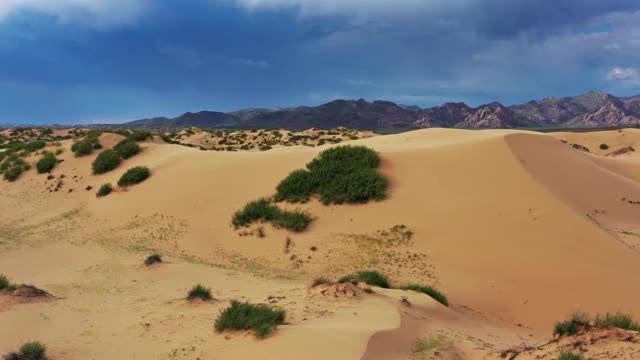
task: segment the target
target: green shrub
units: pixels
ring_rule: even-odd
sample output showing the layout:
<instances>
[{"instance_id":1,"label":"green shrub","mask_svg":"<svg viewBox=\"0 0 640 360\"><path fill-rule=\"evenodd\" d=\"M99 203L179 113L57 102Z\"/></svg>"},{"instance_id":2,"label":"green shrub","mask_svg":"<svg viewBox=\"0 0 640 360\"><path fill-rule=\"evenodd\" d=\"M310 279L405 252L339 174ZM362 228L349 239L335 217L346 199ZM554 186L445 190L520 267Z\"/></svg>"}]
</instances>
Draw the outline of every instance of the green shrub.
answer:
<instances>
[{"instance_id":1,"label":"green shrub","mask_svg":"<svg viewBox=\"0 0 640 360\"><path fill-rule=\"evenodd\" d=\"M76 157L80 157L89 155L93 152L94 146L98 139L90 138L86 138L81 140L77 141L71 146L71 150L75 155Z\"/></svg>"},{"instance_id":2,"label":"green shrub","mask_svg":"<svg viewBox=\"0 0 640 360\"><path fill-rule=\"evenodd\" d=\"M313 281L312 286L313 287L320 286L318 285L330 284L331 282L328 278L322 277L318 278L317 278Z\"/></svg>"},{"instance_id":3,"label":"green shrub","mask_svg":"<svg viewBox=\"0 0 640 360\"><path fill-rule=\"evenodd\" d=\"M375 271L360 271L355 274L351 274L343 277L338 281L342 283L346 282L350 282L354 283L363 282L369 285L377 286L383 288L390 288L390 283L387 277L380 273Z\"/></svg>"},{"instance_id":4,"label":"green shrub","mask_svg":"<svg viewBox=\"0 0 640 360\"><path fill-rule=\"evenodd\" d=\"M130 169L125 172L118 181L118 185L123 187L132 185L140 183L147 179L150 175L150 170L146 167L138 166Z\"/></svg>"},{"instance_id":5,"label":"green shrub","mask_svg":"<svg viewBox=\"0 0 640 360\"><path fill-rule=\"evenodd\" d=\"M106 183L101 186L96 194L96 197L102 197L108 195L112 192L112 186L110 183Z\"/></svg>"},{"instance_id":6,"label":"green shrub","mask_svg":"<svg viewBox=\"0 0 640 360\"><path fill-rule=\"evenodd\" d=\"M308 214L299 210L289 211L281 210L276 206L272 204L266 199L260 199L246 204L243 209L238 211L233 215L232 224L237 228L243 226L247 226L256 221L262 221L271 222L274 226L288 229L297 232L304 231L308 226L312 220Z\"/></svg>"},{"instance_id":7,"label":"green shrub","mask_svg":"<svg viewBox=\"0 0 640 360\"><path fill-rule=\"evenodd\" d=\"M97 175L106 173L115 169L120 165L121 159L115 151L109 149L101 152L94 161L92 165L93 173Z\"/></svg>"},{"instance_id":8,"label":"green shrub","mask_svg":"<svg viewBox=\"0 0 640 360\"><path fill-rule=\"evenodd\" d=\"M8 279L5 275L0 275L0 291L8 289L10 287L10 283Z\"/></svg>"},{"instance_id":9,"label":"green shrub","mask_svg":"<svg viewBox=\"0 0 640 360\"><path fill-rule=\"evenodd\" d=\"M571 320L567 320L569 321L560 322L556 323L554 327L554 335L562 336L566 335L568 336L572 336L578 333L580 324Z\"/></svg>"},{"instance_id":10,"label":"green shrub","mask_svg":"<svg viewBox=\"0 0 640 360\"><path fill-rule=\"evenodd\" d=\"M560 352L562 353L558 356L557 360L584 360L583 356L578 354L575 354L571 352Z\"/></svg>"},{"instance_id":11,"label":"green shrub","mask_svg":"<svg viewBox=\"0 0 640 360\"><path fill-rule=\"evenodd\" d=\"M31 153L44 148L46 146L46 142L42 140L34 140L24 145L23 150L25 150Z\"/></svg>"},{"instance_id":12,"label":"green shrub","mask_svg":"<svg viewBox=\"0 0 640 360\"><path fill-rule=\"evenodd\" d=\"M608 145L603 143L604 144L600 144L600 148L601 150L605 150L609 149L609 146Z\"/></svg>"},{"instance_id":13,"label":"green shrub","mask_svg":"<svg viewBox=\"0 0 640 360\"><path fill-rule=\"evenodd\" d=\"M444 305L448 307L449 305L448 301L445 295L440 292L434 288L430 286L425 286L413 284L409 284L401 287L402 290L410 290L423 293L431 297L435 300Z\"/></svg>"},{"instance_id":14,"label":"green shrub","mask_svg":"<svg viewBox=\"0 0 640 360\"><path fill-rule=\"evenodd\" d=\"M6 355L3 358L7 360L47 360L46 351L46 347L42 344L38 342L30 342L22 345L20 348L19 352L13 352Z\"/></svg>"},{"instance_id":15,"label":"green shrub","mask_svg":"<svg viewBox=\"0 0 640 360\"><path fill-rule=\"evenodd\" d=\"M307 201L312 194L319 194L322 202L326 204L335 203L364 203L370 200L383 200L388 186L388 181L377 170L381 160L376 152L363 146L339 146L324 151L315 159L306 165L308 170L295 170L277 186L276 201L303 202Z\"/></svg>"},{"instance_id":16,"label":"green shrub","mask_svg":"<svg viewBox=\"0 0 640 360\"><path fill-rule=\"evenodd\" d=\"M18 178L24 171L23 167L17 166L12 166L4 171L3 174L5 180L12 182L18 179Z\"/></svg>"},{"instance_id":17,"label":"green shrub","mask_svg":"<svg viewBox=\"0 0 640 360\"><path fill-rule=\"evenodd\" d=\"M124 159L128 159L133 156L140 152L140 146L133 140L129 139L125 139L116 144L113 149L120 157Z\"/></svg>"},{"instance_id":18,"label":"green shrub","mask_svg":"<svg viewBox=\"0 0 640 360\"><path fill-rule=\"evenodd\" d=\"M365 287L363 290L364 292L368 294L372 294L374 293L373 289L369 287Z\"/></svg>"},{"instance_id":19,"label":"green shrub","mask_svg":"<svg viewBox=\"0 0 640 360\"><path fill-rule=\"evenodd\" d=\"M130 136L129 134L129 139L139 142L144 141L151 137L152 135L150 131L139 130L135 130Z\"/></svg>"},{"instance_id":20,"label":"green shrub","mask_svg":"<svg viewBox=\"0 0 640 360\"><path fill-rule=\"evenodd\" d=\"M156 253L157 254L153 254L147 257L144 263L148 266L156 263L160 263L162 262L162 258L161 255Z\"/></svg>"},{"instance_id":21,"label":"green shrub","mask_svg":"<svg viewBox=\"0 0 640 360\"><path fill-rule=\"evenodd\" d=\"M239 302L234 300L228 308L220 312L218 317L215 321L214 327L217 332L221 332L227 330L254 330L255 336L261 338L267 335L280 324L284 323L285 317L285 311L281 309L275 309L265 306Z\"/></svg>"},{"instance_id":22,"label":"green shrub","mask_svg":"<svg viewBox=\"0 0 640 360\"><path fill-rule=\"evenodd\" d=\"M208 301L212 299L212 296L210 290L199 284L195 286L188 292L187 300L191 300L200 299L204 301Z\"/></svg>"},{"instance_id":23,"label":"green shrub","mask_svg":"<svg viewBox=\"0 0 640 360\"><path fill-rule=\"evenodd\" d=\"M49 172L54 168L57 163L57 158L52 153L48 152L46 152L42 158L36 163L36 168L38 172L38 173L42 174L43 173Z\"/></svg>"},{"instance_id":24,"label":"green shrub","mask_svg":"<svg viewBox=\"0 0 640 360\"><path fill-rule=\"evenodd\" d=\"M607 313L603 318L599 314L594 321L594 325L598 327L606 327L608 326L628 330L636 331L640 331L640 324L634 320L632 316L628 314L619 313L611 314Z\"/></svg>"}]
</instances>

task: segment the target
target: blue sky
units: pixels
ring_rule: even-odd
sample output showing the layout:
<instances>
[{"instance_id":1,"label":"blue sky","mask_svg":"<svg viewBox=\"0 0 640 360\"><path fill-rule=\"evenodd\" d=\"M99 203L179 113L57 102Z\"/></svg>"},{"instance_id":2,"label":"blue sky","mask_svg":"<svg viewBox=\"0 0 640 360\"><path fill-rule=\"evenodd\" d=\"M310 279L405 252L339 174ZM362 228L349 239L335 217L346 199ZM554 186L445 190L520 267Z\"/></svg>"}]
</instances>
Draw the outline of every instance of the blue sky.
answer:
<instances>
[{"instance_id":1,"label":"blue sky","mask_svg":"<svg viewBox=\"0 0 640 360\"><path fill-rule=\"evenodd\" d=\"M549 96L570 96L591 90L611 92L616 95L640 95L640 0L189 0L0 0L0 124L30 124L114 122L153 116L175 116L187 111L212 110L229 111L246 107L316 105L338 98L385 99L408 105L433 106L448 101L463 101L474 106L493 101L511 104Z\"/></svg>"}]
</instances>

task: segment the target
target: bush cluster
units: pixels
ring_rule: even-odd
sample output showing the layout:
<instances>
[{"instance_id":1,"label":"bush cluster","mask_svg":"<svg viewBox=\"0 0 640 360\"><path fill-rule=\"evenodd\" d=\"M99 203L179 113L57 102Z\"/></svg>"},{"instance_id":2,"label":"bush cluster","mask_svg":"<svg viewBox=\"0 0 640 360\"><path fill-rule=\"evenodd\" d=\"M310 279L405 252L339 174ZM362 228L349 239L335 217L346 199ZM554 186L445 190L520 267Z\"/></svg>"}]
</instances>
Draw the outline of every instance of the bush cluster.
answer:
<instances>
[{"instance_id":1,"label":"bush cluster","mask_svg":"<svg viewBox=\"0 0 640 360\"><path fill-rule=\"evenodd\" d=\"M233 216L232 223L236 228L249 225L257 221L262 221L271 222L274 226L288 229L295 232L301 232L305 230L313 219L306 213L300 210L288 211L282 210L270 202L266 199L261 199L246 204L243 209L236 212Z\"/></svg>"},{"instance_id":2,"label":"bush cluster","mask_svg":"<svg viewBox=\"0 0 640 360\"><path fill-rule=\"evenodd\" d=\"M40 174L49 172L54 168L58 161L54 154L49 152L46 152L43 156L36 164L36 168L38 172Z\"/></svg>"},{"instance_id":3,"label":"bush cluster","mask_svg":"<svg viewBox=\"0 0 640 360\"><path fill-rule=\"evenodd\" d=\"M142 130L135 130L130 136L129 134L129 139L139 142L144 141L151 137L152 135L150 131Z\"/></svg>"},{"instance_id":4,"label":"bush cluster","mask_svg":"<svg viewBox=\"0 0 640 360\"><path fill-rule=\"evenodd\" d=\"M140 146L133 140L129 139L125 139L116 144L113 149L122 159L128 159L132 157L140 152Z\"/></svg>"},{"instance_id":5,"label":"bush cluster","mask_svg":"<svg viewBox=\"0 0 640 360\"><path fill-rule=\"evenodd\" d=\"M122 187L128 186L140 183L147 179L150 175L150 172L148 168L143 166L138 166L130 169L125 172L118 181L118 185Z\"/></svg>"},{"instance_id":6,"label":"bush cluster","mask_svg":"<svg viewBox=\"0 0 640 360\"><path fill-rule=\"evenodd\" d=\"M265 306L239 302L234 300L229 307L221 312L215 322L214 327L217 332L221 332L227 330L254 330L255 336L261 338L266 336L279 325L284 323L285 317L285 311L281 309L275 309Z\"/></svg>"},{"instance_id":7,"label":"bush cluster","mask_svg":"<svg viewBox=\"0 0 640 360\"><path fill-rule=\"evenodd\" d=\"M338 204L345 203L364 203L370 200L380 200L384 199L388 184L387 179L377 171L380 161L378 154L374 151L364 146L339 146L324 151L306 166L308 170L295 170L277 186L276 201L305 202L314 194L318 194L322 202L326 204L334 203Z\"/></svg>"},{"instance_id":8,"label":"bush cluster","mask_svg":"<svg viewBox=\"0 0 640 360\"><path fill-rule=\"evenodd\" d=\"M92 132L84 138L73 143L71 149L74 153L76 157L80 157L90 155L94 149L98 149L102 148L99 142L98 138L100 134L99 132Z\"/></svg>"},{"instance_id":9,"label":"bush cluster","mask_svg":"<svg viewBox=\"0 0 640 360\"><path fill-rule=\"evenodd\" d=\"M109 149L101 152L94 161L92 165L93 173L96 175L105 173L115 169L120 165L121 161L120 156L113 150Z\"/></svg>"},{"instance_id":10,"label":"bush cluster","mask_svg":"<svg viewBox=\"0 0 640 360\"><path fill-rule=\"evenodd\" d=\"M4 160L0 165L0 172L2 172L5 180L12 182L18 179L19 176L24 172L30 169L30 165L15 152L5 152L3 156Z\"/></svg>"},{"instance_id":11,"label":"bush cluster","mask_svg":"<svg viewBox=\"0 0 640 360\"><path fill-rule=\"evenodd\" d=\"M423 293L431 297L435 300L444 305L448 307L449 305L448 301L445 295L441 293L441 292L430 286L425 286L413 284L409 284L401 287L402 290L410 290Z\"/></svg>"},{"instance_id":12,"label":"bush cluster","mask_svg":"<svg viewBox=\"0 0 640 360\"><path fill-rule=\"evenodd\" d=\"M359 271L359 272L345 276L339 279L339 283L349 282L357 284L359 282L363 282L369 285L377 286L383 288L390 288L390 283L387 277L380 273L376 271Z\"/></svg>"}]
</instances>

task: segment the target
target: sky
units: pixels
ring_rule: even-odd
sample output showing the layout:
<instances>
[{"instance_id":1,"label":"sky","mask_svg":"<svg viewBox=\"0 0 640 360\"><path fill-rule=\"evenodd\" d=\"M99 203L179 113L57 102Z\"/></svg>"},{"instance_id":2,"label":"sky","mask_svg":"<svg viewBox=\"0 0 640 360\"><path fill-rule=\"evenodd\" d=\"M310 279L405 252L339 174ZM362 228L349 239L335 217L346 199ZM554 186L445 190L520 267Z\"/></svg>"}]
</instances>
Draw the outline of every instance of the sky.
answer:
<instances>
[{"instance_id":1,"label":"sky","mask_svg":"<svg viewBox=\"0 0 640 360\"><path fill-rule=\"evenodd\" d=\"M0 125L110 123L157 116L176 116L185 112L205 110L230 111L242 108L317 105L336 99L386 100L426 107L460 100L472 106L498 101L508 105L551 96L572 96L592 90L627 96L640 94L640 0L0 0Z\"/></svg>"}]
</instances>

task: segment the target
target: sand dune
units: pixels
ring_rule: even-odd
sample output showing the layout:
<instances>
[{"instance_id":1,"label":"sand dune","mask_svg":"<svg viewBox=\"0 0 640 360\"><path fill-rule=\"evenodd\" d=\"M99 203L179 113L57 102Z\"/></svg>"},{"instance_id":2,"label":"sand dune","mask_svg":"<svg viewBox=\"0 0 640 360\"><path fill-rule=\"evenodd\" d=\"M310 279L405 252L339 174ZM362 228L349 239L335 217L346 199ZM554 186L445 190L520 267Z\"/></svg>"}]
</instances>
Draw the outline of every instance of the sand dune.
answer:
<instances>
[{"instance_id":1,"label":"sand dune","mask_svg":"<svg viewBox=\"0 0 640 360\"><path fill-rule=\"evenodd\" d=\"M230 225L231 214L248 201L272 194L279 181L329 147L283 147L264 152L210 152L152 141L142 143L143 153L125 161L118 169L100 176L91 175L91 163L97 154L75 159L64 141L63 162L53 170L54 180L30 171L15 183L0 182L0 272L19 282L33 283L65 299L39 304L0 306L0 323L15 325L0 329L0 354L9 351L26 340L38 338L50 345L54 359L173 358L228 359L271 358L404 359L431 354L411 354L417 338L433 339L444 358L495 359L498 350L526 341L537 342L549 337L554 323L577 309L593 313L621 310L640 316L639 289L633 285L640 268L640 206L627 202L640 200L640 161L636 154L605 158L603 153L578 151L558 139L592 148L606 141L612 149L640 144L640 131L545 135L523 131L430 129L353 141L379 151L390 186L387 200L361 205L325 206L316 201L296 206L309 211L316 218L307 231L299 234L265 225L266 237L244 236ZM448 309L428 297L407 291L378 289L354 301L330 300L309 295L308 284L317 276L336 278L361 269L376 269L388 274L394 285L410 282L436 286L448 296L452 306ZM216 315L232 299L272 302L288 310L287 323L262 342L247 334L214 334L212 325ZM129 167L147 165L153 174L145 183L96 199L94 190L106 181L114 184ZM400 223L413 232L411 240L386 248L371 241ZM199 281L213 289L217 302L199 305L184 302L186 291ZM152 269L143 268L142 261L151 251L161 251L171 262ZM99 141L109 148L123 137L106 133ZM47 185L65 175L61 191L48 192ZM406 307L398 301L406 295L414 306Z\"/></svg>"}]
</instances>

